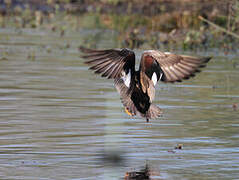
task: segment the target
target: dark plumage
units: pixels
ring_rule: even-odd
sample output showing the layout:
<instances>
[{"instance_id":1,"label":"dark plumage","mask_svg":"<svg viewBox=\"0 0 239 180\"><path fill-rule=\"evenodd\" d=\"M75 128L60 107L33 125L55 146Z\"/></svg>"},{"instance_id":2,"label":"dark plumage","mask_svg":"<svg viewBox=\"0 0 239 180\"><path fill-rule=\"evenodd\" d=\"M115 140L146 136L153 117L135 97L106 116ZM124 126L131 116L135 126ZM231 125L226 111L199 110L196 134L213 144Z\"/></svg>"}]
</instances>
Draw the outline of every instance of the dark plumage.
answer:
<instances>
[{"instance_id":1,"label":"dark plumage","mask_svg":"<svg viewBox=\"0 0 239 180\"><path fill-rule=\"evenodd\" d=\"M155 94L155 85L160 80L164 82L180 82L184 79L188 79L196 75L194 74L201 71L199 69L205 67L207 62L212 58L210 57L206 57L200 58L183 55L178 55L166 52L165 53L155 50L144 51L141 58L140 66L138 71L135 70L135 54L132 50L126 49L118 49L98 50L88 49L80 46L80 50L85 54L81 57L89 60L84 63L89 65L90 69L104 77L110 78L114 79L115 86L120 95L123 104L127 113L132 116L137 115L144 117L148 120L152 118L158 118L162 113L160 108L152 104Z\"/></svg>"}]
</instances>

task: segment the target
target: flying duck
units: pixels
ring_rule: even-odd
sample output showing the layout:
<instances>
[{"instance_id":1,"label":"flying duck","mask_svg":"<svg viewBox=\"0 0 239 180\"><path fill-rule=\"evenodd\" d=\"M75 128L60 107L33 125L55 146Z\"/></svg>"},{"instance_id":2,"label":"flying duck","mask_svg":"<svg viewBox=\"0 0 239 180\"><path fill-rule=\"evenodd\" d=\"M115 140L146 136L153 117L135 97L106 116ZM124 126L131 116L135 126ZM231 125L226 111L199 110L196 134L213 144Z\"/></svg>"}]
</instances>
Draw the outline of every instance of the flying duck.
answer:
<instances>
[{"instance_id":1,"label":"flying duck","mask_svg":"<svg viewBox=\"0 0 239 180\"><path fill-rule=\"evenodd\" d=\"M155 96L155 86L158 81L166 82L180 82L185 79L195 76L195 73L200 72L200 68L205 67L207 62L212 58L210 57L202 57L202 58L183 55L179 55L167 52L161 52L157 50L149 50L142 53L140 65L138 71L135 70L135 54L132 50L124 48L125 49L118 49L96 50L80 47L80 51L85 54L81 58L88 59L84 62L89 65L91 70L98 74L109 79L114 79L115 86L120 95L121 100L127 114L133 116L137 115L146 118L147 122L151 119L161 116L162 110L152 103Z\"/></svg>"}]
</instances>

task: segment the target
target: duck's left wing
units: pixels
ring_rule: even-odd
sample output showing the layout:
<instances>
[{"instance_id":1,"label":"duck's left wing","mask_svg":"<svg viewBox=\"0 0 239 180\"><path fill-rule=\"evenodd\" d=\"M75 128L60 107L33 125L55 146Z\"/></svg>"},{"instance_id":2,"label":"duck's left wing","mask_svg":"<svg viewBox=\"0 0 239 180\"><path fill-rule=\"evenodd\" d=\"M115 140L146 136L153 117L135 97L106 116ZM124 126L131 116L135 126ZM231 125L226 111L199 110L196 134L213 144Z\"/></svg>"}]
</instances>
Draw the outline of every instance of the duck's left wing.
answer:
<instances>
[{"instance_id":1,"label":"duck's left wing","mask_svg":"<svg viewBox=\"0 0 239 180\"><path fill-rule=\"evenodd\" d=\"M135 72L135 54L132 50L126 49L115 49L99 50L95 50L82 47L80 47L80 51L85 54L81 57L89 60L85 62L85 63L90 65L90 69L95 71L94 72L98 74L99 74L103 77L111 78L116 79L126 76L128 74L130 75ZM129 82L130 84L130 80L129 78Z\"/></svg>"}]
</instances>

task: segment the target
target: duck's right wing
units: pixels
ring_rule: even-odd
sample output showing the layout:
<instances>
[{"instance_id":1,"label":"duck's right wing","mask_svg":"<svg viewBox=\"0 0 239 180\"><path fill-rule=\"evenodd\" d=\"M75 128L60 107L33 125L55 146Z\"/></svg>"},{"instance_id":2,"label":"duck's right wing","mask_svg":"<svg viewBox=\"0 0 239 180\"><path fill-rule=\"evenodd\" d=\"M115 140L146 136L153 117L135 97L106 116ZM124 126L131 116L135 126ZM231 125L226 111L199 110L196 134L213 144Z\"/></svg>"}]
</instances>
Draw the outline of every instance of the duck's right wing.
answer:
<instances>
[{"instance_id":1,"label":"duck's right wing","mask_svg":"<svg viewBox=\"0 0 239 180\"><path fill-rule=\"evenodd\" d=\"M169 52L162 52L155 50L149 50L151 51L147 51L144 53L144 57L148 56L152 58L145 58L147 61L147 59L151 60L152 59L156 60L160 67L163 72L159 79L164 82L172 82L170 83L176 82L180 82L185 79L188 79L196 75L194 74L200 72L200 69L206 66L206 65L212 57L195 57L191 56L174 54Z\"/></svg>"},{"instance_id":2,"label":"duck's right wing","mask_svg":"<svg viewBox=\"0 0 239 180\"><path fill-rule=\"evenodd\" d=\"M164 55L158 56L157 61L160 65L161 69L162 69L164 74L160 80L166 82L176 82L176 81L180 82L185 79L189 79L190 77L194 77L196 73L200 72L200 69L206 66L206 65L212 57L196 57L184 55L180 55L169 53L161 53Z\"/></svg>"}]
</instances>

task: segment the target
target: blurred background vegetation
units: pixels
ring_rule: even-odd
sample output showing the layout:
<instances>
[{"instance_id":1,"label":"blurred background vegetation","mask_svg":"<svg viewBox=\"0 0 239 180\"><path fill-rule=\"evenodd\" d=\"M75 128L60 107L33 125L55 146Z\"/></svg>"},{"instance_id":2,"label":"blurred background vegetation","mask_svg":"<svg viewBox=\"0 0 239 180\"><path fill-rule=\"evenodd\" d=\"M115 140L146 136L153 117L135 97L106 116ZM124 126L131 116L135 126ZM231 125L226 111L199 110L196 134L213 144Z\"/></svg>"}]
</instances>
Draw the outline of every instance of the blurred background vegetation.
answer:
<instances>
[{"instance_id":1,"label":"blurred background vegetation","mask_svg":"<svg viewBox=\"0 0 239 180\"><path fill-rule=\"evenodd\" d=\"M118 33L117 39L119 47L140 48L144 47L157 48L165 47L168 48L178 48L186 50L198 49L221 48L226 54L230 51L236 51L239 40L239 0L151 0L63 0L0 0L0 28L6 28L13 27L18 29L23 28L44 28L64 36L65 31L70 30L78 31L80 28L99 29L109 29ZM89 38L87 46L97 46Z\"/></svg>"}]
</instances>

